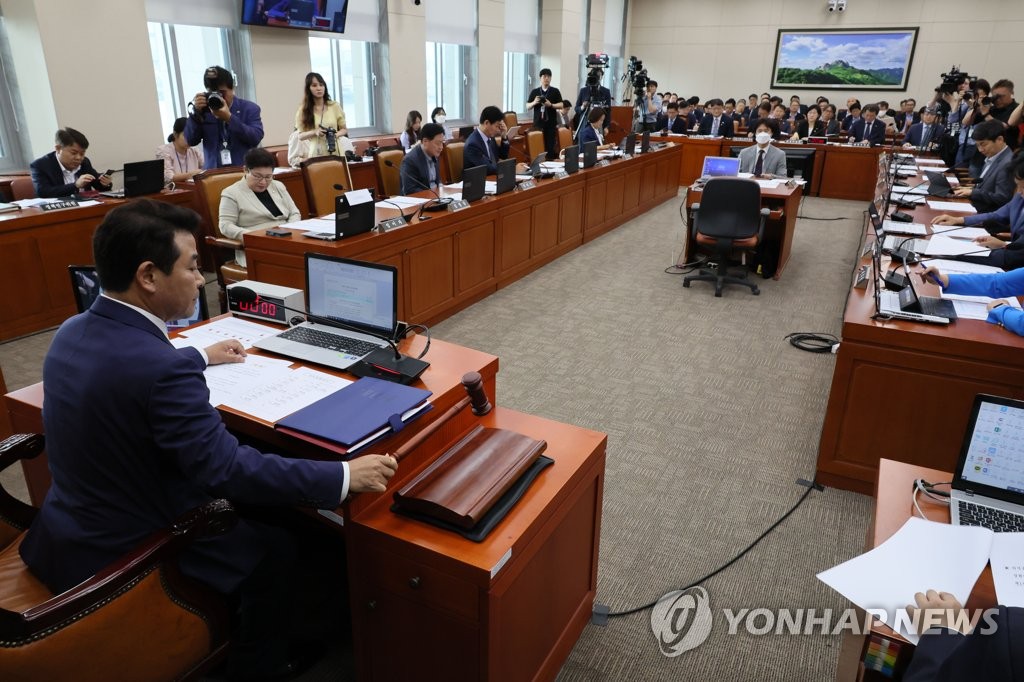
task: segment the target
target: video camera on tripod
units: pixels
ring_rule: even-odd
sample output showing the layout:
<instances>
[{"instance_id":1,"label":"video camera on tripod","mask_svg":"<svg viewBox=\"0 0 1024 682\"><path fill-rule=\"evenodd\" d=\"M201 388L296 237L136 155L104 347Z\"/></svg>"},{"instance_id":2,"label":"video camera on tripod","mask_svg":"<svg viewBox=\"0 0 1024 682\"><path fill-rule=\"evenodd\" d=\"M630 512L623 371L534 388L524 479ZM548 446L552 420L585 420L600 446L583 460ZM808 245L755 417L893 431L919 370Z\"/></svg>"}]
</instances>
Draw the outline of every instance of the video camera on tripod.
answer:
<instances>
[{"instance_id":1,"label":"video camera on tripod","mask_svg":"<svg viewBox=\"0 0 1024 682\"><path fill-rule=\"evenodd\" d=\"M632 86L634 90L634 94L639 93L646 89L649 79L647 71L642 61L633 56L631 56L626 68L626 72L622 78L623 82L629 82Z\"/></svg>"}]
</instances>

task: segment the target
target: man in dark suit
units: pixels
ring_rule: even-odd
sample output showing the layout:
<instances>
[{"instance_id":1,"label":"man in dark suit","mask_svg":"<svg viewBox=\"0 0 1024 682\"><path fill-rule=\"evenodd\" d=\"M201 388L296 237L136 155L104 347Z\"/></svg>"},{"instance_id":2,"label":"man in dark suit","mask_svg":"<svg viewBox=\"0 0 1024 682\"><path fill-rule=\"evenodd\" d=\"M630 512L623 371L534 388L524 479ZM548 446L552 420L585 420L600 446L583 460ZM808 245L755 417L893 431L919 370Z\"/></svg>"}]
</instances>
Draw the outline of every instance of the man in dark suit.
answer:
<instances>
[{"instance_id":1,"label":"man in dark suit","mask_svg":"<svg viewBox=\"0 0 1024 682\"><path fill-rule=\"evenodd\" d=\"M87 188L95 190L109 190L113 183L107 175L100 175L93 167L85 153L89 145L87 138L80 132L71 128L62 128L57 131L55 137L55 150L30 163L31 176L37 197L44 198L65 197L74 195Z\"/></svg>"},{"instance_id":2,"label":"man in dark suit","mask_svg":"<svg viewBox=\"0 0 1024 682\"><path fill-rule=\"evenodd\" d=\"M861 118L854 120L850 130L851 142L858 143L866 143L871 146L879 146L885 143L885 124L877 119L879 108L874 104L869 104L863 108Z\"/></svg>"},{"instance_id":3,"label":"man in dark suit","mask_svg":"<svg viewBox=\"0 0 1024 682\"><path fill-rule=\"evenodd\" d=\"M901 111L894 114L894 126L897 132L906 135L909 131L910 126L920 121L920 115L916 110L916 99L911 98L901 101Z\"/></svg>"},{"instance_id":4,"label":"man in dark suit","mask_svg":"<svg viewBox=\"0 0 1024 682\"><path fill-rule=\"evenodd\" d=\"M508 157L509 149L509 143L505 136L506 131L501 110L495 106L486 106L481 113L478 127L467 138L463 151L463 170L479 166L487 166L487 175L497 175L497 162ZM502 137L500 146L493 140L497 137Z\"/></svg>"},{"instance_id":5,"label":"man in dark suit","mask_svg":"<svg viewBox=\"0 0 1024 682\"><path fill-rule=\"evenodd\" d=\"M724 115L724 106L722 100L715 98L706 103L709 111L704 115L699 124L699 134L704 135L719 136L727 138L733 138L733 122L732 118Z\"/></svg>"},{"instance_id":6,"label":"man in dark suit","mask_svg":"<svg viewBox=\"0 0 1024 682\"><path fill-rule=\"evenodd\" d=\"M925 110L920 123L912 124L905 138L904 147L911 148L920 148L926 150L933 149L939 141L944 131L943 127L936 123L936 110L930 108Z\"/></svg>"},{"instance_id":7,"label":"man in dark suit","mask_svg":"<svg viewBox=\"0 0 1024 682\"><path fill-rule=\"evenodd\" d=\"M682 134L686 132L686 121L679 114L679 107L677 102L670 102L667 106L667 113L659 117L657 124L657 130L662 131L666 130L671 133L678 134Z\"/></svg>"},{"instance_id":8,"label":"man in dark suit","mask_svg":"<svg viewBox=\"0 0 1024 682\"><path fill-rule=\"evenodd\" d=\"M974 127L972 134L978 149L986 157L981 173L981 177L973 187L956 187L953 193L958 197L968 198L979 213L988 213L996 210L1009 201L1015 189L1012 170L1013 153L1004 140L1004 127L1000 121L985 121Z\"/></svg>"},{"instance_id":9,"label":"man in dark suit","mask_svg":"<svg viewBox=\"0 0 1024 682\"><path fill-rule=\"evenodd\" d=\"M958 628L969 619L962 606L951 594L930 590L915 595L916 606L907 606L911 618L919 618L924 630L909 666L903 676L904 682L972 682L979 679L988 682L1009 682L1019 679L1019 672L1024 669L1024 647L1021 643L1024 636L1024 609L1002 606L984 613L970 634L962 633ZM925 623L933 625L925 630Z\"/></svg>"},{"instance_id":10,"label":"man in dark suit","mask_svg":"<svg viewBox=\"0 0 1024 682\"><path fill-rule=\"evenodd\" d=\"M420 131L420 144L416 145L405 155L400 168L401 194L407 195L427 189L438 190L440 182L439 164L438 160L444 148L444 128L436 123L426 123Z\"/></svg>"},{"instance_id":11,"label":"man in dark suit","mask_svg":"<svg viewBox=\"0 0 1024 682\"><path fill-rule=\"evenodd\" d=\"M142 199L110 211L93 236L94 259L104 292L87 311L66 321L54 337L43 366L43 416L52 485L20 548L20 555L35 576L54 592L64 591L97 572L190 509L222 496L243 504L335 508L351 491L382 491L398 463L389 456L370 455L347 462L319 462L268 455L242 444L228 431L210 402L203 371L207 365L246 360L241 343L228 339L202 350L172 347L163 321L190 316L203 286L194 236L200 220L194 211L165 202ZM290 536L282 529L254 520L242 520L224 535L197 543L180 558L182 572L239 601L239 622L228 667L230 677L246 679L289 671L284 630L290 588Z\"/></svg>"}]
</instances>

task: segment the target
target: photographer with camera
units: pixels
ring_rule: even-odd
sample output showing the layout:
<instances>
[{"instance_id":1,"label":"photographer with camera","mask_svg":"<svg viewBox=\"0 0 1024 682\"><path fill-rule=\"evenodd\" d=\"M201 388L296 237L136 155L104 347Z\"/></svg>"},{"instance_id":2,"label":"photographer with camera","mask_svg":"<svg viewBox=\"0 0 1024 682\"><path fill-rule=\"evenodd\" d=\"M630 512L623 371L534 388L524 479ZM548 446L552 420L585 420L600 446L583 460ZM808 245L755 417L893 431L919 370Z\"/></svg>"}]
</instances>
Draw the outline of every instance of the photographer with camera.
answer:
<instances>
[{"instance_id":1,"label":"photographer with camera","mask_svg":"<svg viewBox=\"0 0 1024 682\"><path fill-rule=\"evenodd\" d=\"M228 70L217 65L207 69L204 75L205 92L196 93L191 105L192 110L185 127L185 137L191 147L203 142L205 169L212 169L224 166L238 166L243 164L246 153L259 145L264 135L259 105L234 96L234 78Z\"/></svg>"},{"instance_id":2,"label":"photographer with camera","mask_svg":"<svg viewBox=\"0 0 1024 682\"><path fill-rule=\"evenodd\" d=\"M297 167L306 159L324 156L346 156L348 152L354 152L354 147L347 136L348 132L344 113L339 103L331 99L324 80L319 73L311 72L306 74L303 101L295 115L295 131L289 141L288 161L293 167Z\"/></svg>"},{"instance_id":3,"label":"photographer with camera","mask_svg":"<svg viewBox=\"0 0 1024 682\"><path fill-rule=\"evenodd\" d=\"M656 94L658 83L653 80L649 80L646 85L645 95L641 99L641 106L643 127L642 130L653 132L656 130L658 117L661 112L661 98Z\"/></svg>"},{"instance_id":4,"label":"photographer with camera","mask_svg":"<svg viewBox=\"0 0 1024 682\"><path fill-rule=\"evenodd\" d=\"M557 159L558 151L558 141L557 131L559 119L559 114L562 108L562 96L558 88L551 86L552 71L545 67L539 73L541 87L533 89L530 93L527 105L527 110L533 110L534 116L533 128L542 130L548 160Z\"/></svg>"}]
</instances>

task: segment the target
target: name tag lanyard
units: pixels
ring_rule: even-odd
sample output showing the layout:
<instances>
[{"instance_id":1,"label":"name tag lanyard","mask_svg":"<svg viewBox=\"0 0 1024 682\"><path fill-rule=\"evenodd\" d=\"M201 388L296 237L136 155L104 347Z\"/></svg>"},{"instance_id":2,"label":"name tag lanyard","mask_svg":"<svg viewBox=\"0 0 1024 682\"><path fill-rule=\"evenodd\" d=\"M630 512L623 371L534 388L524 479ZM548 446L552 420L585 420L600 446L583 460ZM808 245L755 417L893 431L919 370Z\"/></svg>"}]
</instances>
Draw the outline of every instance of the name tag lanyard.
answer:
<instances>
[{"instance_id":1,"label":"name tag lanyard","mask_svg":"<svg viewBox=\"0 0 1024 682\"><path fill-rule=\"evenodd\" d=\"M222 129L222 149L220 153L220 160L222 165L231 165L232 163L231 153L229 148L230 142L230 135L227 123L222 121L221 123Z\"/></svg>"}]
</instances>

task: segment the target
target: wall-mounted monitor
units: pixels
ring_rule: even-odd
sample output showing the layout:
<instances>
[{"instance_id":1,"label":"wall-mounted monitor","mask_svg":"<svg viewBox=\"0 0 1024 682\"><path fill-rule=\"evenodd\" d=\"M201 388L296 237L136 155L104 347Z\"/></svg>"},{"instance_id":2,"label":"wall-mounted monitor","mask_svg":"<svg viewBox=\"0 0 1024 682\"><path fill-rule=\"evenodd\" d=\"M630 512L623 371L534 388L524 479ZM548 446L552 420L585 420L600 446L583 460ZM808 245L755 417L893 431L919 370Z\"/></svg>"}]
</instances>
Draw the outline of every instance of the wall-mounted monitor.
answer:
<instances>
[{"instance_id":1,"label":"wall-mounted monitor","mask_svg":"<svg viewBox=\"0 0 1024 682\"><path fill-rule=\"evenodd\" d=\"M243 0L241 23L245 25L262 26L342 33L345 29L349 0Z\"/></svg>"}]
</instances>

